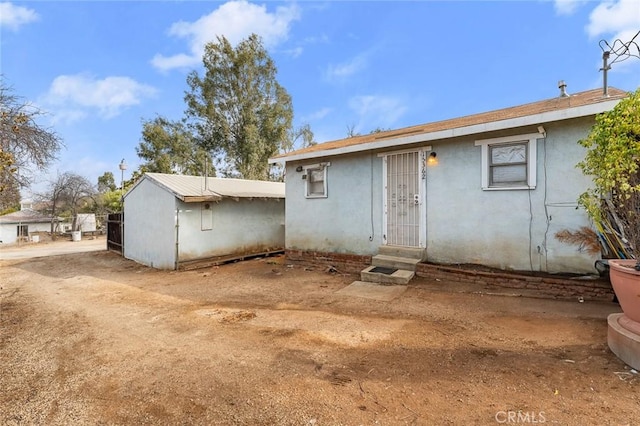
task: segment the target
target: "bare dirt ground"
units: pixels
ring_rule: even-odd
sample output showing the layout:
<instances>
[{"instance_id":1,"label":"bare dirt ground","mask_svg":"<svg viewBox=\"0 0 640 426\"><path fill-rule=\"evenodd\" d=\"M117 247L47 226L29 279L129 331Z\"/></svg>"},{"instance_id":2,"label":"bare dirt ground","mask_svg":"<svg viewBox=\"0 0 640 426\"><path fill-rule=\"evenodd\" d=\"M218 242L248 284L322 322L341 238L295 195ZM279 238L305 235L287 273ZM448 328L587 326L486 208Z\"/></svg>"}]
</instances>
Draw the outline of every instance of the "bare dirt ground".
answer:
<instances>
[{"instance_id":1,"label":"bare dirt ground","mask_svg":"<svg viewBox=\"0 0 640 426\"><path fill-rule=\"evenodd\" d=\"M24 259L3 259L0 263L0 423L8 425L130 424L345 425L457 425L535 423L571 425L634 425L640 420L640 377L614 356L606 346L607 314L620 311L615 303L565 301L489 294L486 290L416 278L404 293L389 302L336 293L358 277L288 265L283 257L260 258L201 270L174 272L152 270L105 251Z\"/></svg>"}]
</instances>

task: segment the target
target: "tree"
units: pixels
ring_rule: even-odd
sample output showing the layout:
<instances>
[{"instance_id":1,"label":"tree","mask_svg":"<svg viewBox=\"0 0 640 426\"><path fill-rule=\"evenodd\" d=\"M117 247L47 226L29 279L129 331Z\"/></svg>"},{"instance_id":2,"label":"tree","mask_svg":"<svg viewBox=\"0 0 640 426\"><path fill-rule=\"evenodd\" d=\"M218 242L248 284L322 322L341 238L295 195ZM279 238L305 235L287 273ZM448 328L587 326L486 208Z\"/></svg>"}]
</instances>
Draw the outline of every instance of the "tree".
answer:
<instances>
[{"instance_id":1,"label":"tree","mask_svg":"<svg viewBox=\"0 0 640 426\"><path fill-rule=\"evenodd\" d=\"M103 193L110 191L115 191L117 187L116 188L115 180L114 176L112 172L105 172L102 176L98 177L97 188L98 192Z\"/></svg>"},{"instance_id":2,"label":"tree","mask_svg":"<svg viewBox=\"0 0 640 426\"><path fill-rule=\"evenodd\" d=\"M276 80L276 67L263 46L260 37L253 34L233 48L225 37L218 37L216 42L206 44L203 60L205 70L202 78L195 70L186 78L191 91L184 96L187 107L186 115L194 129L200 146L216 155L222 155L225 175L236 176L248 179L269 179L268 159L279 152L287 138L287 132L291 129L293 115L292 102L288 93Z\"/></svg>"},{"instance_id":3,"label":"tree","mask_svg":"<svg viewBox=\"0 0 640 426\"><path fill-rule=\"evenodd\" d=\"M637 261L636 269L640 269L640 92L640 88L620 101L613 109L597 116L595 124L587 137L579 142L587 151L585 159L578 164L584 174L593 177L593 188L580 195L579 202L594 221L603 235L610 235L617 239L619 233L622 237L622 241L612 244L614 253L625 252L625 240L630 246L630 253Z\"/></svg>"},{"instance_id":4,"label":"tree","mask_svg":"<svg viewBox=\"0 0 640 426\"><path fill-rule=\"evenodd\" d=\"M136 149L137 155L146 162L140 166L149 172L195 175L215 175L215 170L209 173L213 166L211 156L208 151L197 145L195 138L182 122L172 122L163 117L159 116L152 120L143 121L142 140Z\"/></svg>"},{"instance_id":5,"label":"tree","mask_svg":"<svg viewBox=\"0 0 640 426\"><path fill-rule=\"evenodd\" d=\"M305 124L297 128L290 128L287 132L287 136L281 148L284 153L287 153L295 150L309 147L317 144L314 138L314 134L309 124Z\"/></svg>"},{"instance_id":6,"label":"tree","mask_svg":"<svg viewBox=\"0 0 640 426\"><path fill-rule=\"evenodd\" d=\"M71 216L72 222L72 229L77 231L77 214L86 204L94 202L93 198L95 191L89 180L82 176L71 172L66 172L58 175L55 179L51 181L47 192L39 197L44 201L48 202L50 206L50 212L52 217L51 230L51 234L54 235L55 227L55 218L63 214Z\"/></svg>"},{"instance_id":7,"label":"tree","mask_svg":"<svg viewBox=\"0 0 640 426\"><path fill-rule=\"evenodd\" d=\"M37 119L44 115L44 112L15 95L0 78L0 193L6 190L18 192L20 188L30 185L32 169L41 170L46 168L56 157L62 145L62 141L51 129L45 128L37 123Z\"/></svg>"}]
</instances>

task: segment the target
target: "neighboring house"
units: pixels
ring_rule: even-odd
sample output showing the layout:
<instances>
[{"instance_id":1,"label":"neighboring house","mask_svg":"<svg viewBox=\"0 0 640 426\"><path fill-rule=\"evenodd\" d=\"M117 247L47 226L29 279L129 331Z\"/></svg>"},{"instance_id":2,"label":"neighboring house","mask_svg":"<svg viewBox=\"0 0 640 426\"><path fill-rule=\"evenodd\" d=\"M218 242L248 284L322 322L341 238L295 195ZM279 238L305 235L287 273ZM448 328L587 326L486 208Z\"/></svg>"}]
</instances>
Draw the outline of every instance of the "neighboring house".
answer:
<instances>
[{"instance_id":1,"label":"neighboring house","mask_svg":"<svg viewBox=\"0 0 640 426\"><path fill-rule=\"evenodd\" d=\"M284 249L284 237L285 187L284 183L235 179L212 178L154 173L147 173L124 195L124 256L145 265L161 269L177 269L185 263L207 259L251 255Z\"/></svg>"},{"instance_id":2,"label":"neighboring house","mask_svg":"<svg viewBox=\"0 0 640 426\"><path fill-rule=\"evenodd\" d=\"M575 167L586 151L577 142L587 136L597 114L612 109L625 93L612 87L606 98L599 89L567 96L563 90L559 97L524 105L421 125L323 143L269 159L273 163L284 163L286 170L286 252L291 258L315 261L322 258L347 263L367 263L382 250L388 254L397 248L409 248L421 261L443 264L479 264L506 270L581 273L594 272L595 257L556 239L553 234L563 229L574 230L590 225L587 215L577 205L577 198L592 182Z\"/></svg>"},{"instance_id":3,"label":"neighboring house","mask_svg":"<svg viewBox=\"0 0 640 426\"><path fill-rule=\"evenodd\" d=\"M0 216L0 242L5 244L14 243L18 241L29 241L34 233L43 232L50 232L52 219L50 216L45 216L29 208L25 208L17 212L11 213L6 215Z\"/></svg>"}]
</instances>

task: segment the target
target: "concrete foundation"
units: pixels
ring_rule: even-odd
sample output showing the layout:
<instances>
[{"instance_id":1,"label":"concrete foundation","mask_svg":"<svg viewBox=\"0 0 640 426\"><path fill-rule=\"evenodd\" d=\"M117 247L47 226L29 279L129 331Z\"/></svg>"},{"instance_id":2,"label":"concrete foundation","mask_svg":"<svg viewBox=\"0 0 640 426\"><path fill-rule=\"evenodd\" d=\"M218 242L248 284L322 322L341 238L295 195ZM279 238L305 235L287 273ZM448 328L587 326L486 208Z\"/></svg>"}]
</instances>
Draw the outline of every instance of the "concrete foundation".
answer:
<instances>
[{"instance_id":1,"label":"concrete foundation","mask_svg":"<svg viewBox=\"0 0 640 426\"><path fill-rule=\"evenodd\" d=\"M640 324L627 318L624 314L617 313L608 316L608 346L614 354L628 365L636 370L640 370Z\"/></svg>"}]
</instances>

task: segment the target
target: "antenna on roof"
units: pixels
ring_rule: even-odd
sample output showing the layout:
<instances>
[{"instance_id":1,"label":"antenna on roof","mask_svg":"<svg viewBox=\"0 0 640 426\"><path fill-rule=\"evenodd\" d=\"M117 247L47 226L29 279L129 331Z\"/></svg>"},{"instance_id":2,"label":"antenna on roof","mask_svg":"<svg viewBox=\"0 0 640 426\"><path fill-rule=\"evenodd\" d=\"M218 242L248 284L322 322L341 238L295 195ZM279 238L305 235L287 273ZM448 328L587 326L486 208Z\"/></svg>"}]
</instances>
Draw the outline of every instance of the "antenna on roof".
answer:
<instances>
[{"instance_id":1,"label":"antenna on roof","mask_svg":"<svg viewBox=\"0 0 640 426\"><path fill-rule=\"evenodd\" d=\"M635 40L640 35L640 31L638 31L631 40L626 43L617 38L611 45L606 40L602 40L598 43L603 52L602 58L603 60L603 67L599 70L603 71L603 96L608 97L608 91L607 74L613 64L617 62L621 62L632 57L640 59L640 46ZM609 63L610 56L613 55L614 59Z\"/></svg>"}]
</instances>

